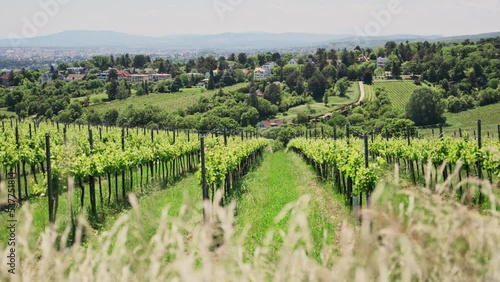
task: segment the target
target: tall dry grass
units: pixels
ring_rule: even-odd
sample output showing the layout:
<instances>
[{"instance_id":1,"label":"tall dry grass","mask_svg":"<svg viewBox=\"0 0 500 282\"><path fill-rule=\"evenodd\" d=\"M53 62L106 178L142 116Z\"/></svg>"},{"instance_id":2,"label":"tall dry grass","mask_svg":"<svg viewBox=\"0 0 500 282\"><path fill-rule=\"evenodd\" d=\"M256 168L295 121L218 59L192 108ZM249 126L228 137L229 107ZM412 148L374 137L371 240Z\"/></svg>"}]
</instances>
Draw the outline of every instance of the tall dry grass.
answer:
<instances>
[{"instance_id":1,"label":"tall dry grass","mask_svg":"<svg viewBox=\"0 0 500 282\"><path fill-rule=\"evenodd\" d=\"M140 225L131 226L128 215L121 216L111 229L98 237L97 248L83 244L79 239L90 227L81 216L75 233L76 243L68 247L63 247L72 233L69 228L60 236L54 232L55 227L47 229L40 238L40 245L36 248L30 248L27 240L31 233L30 214L29 206L25 205L20 212L25 213L25 220L21 222L17 234L17 246L18 255L22 253L15 276L6 272L8 248L2 249L0 281L500 281L500 217L494 207L486 214L481 214L466 205L449 200L439 185L434 190L420 189L399 191L393 182L378 187L373 195L373 203L380 201L385 189L391 187L408 198L408 204L401 204L396 209L391 205L373 205L373 209L363 211L363 220L360 226L343 225L338 246L332 246L325 243L320 261L313 260L310 256L313 246L307 219L309 196L302 196L299 201L287 205L275 221L288 218L288 229L280 232L284 242L279 252L278 260L273 260L270 246L273 235L269 234L252 255L246 255L244 245L245 232L236 239L233 214L234 203L224 208L205 205L210 212L211 224L193 224L192 218L201 218L198 213L188 208L182 209L179 217L170 218L166 207L159 221L156 234L149 240L141 238ZM136 218L141 218L135 195L129 195ZM141 247L131 249L126 242L132 238L142 240ZM486 182L482 185L485 191L492 191ZM338 256L331 251L335 248L341 250ZM494 199L493 193L489 193L490 199Z\"/></svg>"}]
</instances>

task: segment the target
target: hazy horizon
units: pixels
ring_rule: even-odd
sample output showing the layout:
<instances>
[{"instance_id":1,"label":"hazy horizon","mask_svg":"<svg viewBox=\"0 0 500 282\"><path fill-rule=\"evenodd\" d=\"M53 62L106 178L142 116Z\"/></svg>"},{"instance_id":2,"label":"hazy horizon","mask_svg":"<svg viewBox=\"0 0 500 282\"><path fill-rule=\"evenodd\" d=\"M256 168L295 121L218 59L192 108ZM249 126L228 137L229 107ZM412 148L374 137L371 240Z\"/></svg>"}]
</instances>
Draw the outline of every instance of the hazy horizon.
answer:
<instances>
[{"instance_id":1,"label":"hazy horizon","mask_svg":"<svg viewBox=\"0 0 500 282\"><path fill-rule=\"evenodd\" d=\"M494 32L499 31L500 23L498 16L500 9L500 0L446 0L436 1L424 0L420 1L408 0L357 0L350 2L336 2L324 0L303 1L299 0L223 0L207 1L201 0L179 1L144 0L138 3L130 0L89 1L61 0L28 0L9 2L8 14L1 16L5 24L0 26L0 38L28 37L37 37L72 30L93 30L112 31L134 35L140 35L156 37L183 34L207 34L257 32L278 33L308 33L341 35L346 34L379 36L400 34L453 36Z\"/></svg>"}]
</instances>

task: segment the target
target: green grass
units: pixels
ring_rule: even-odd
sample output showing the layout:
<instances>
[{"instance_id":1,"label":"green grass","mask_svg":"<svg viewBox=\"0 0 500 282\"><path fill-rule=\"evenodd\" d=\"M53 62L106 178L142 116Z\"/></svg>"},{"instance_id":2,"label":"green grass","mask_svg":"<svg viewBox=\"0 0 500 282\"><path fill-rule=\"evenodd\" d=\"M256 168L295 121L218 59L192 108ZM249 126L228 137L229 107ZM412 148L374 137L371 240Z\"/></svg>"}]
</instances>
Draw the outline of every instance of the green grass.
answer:
<instances>
[{"instance_id":1,"label":"green grass","mask_svg":"<svg viewBox=\"0 0 500 282\"><path fill-rule=\"evenodd\" d=\"M99 193L98 178L96 178L96 187L97 209L99 220L94 222L96 232L105 229L114 223L118 215L129 207L128 200L123 201L122 194L122 186L121 175L117 177L118 183L118 197L115 192L115 179L112 175L112 180L111 203L107 204L108 192L108 184L106 176L101 178L102 182L103 199L104 205L101 205ZM32 230L27 242L32 246L37 246L41 235L48 225L48 201L46 196L33 196L34 179L31 175L27 178L28 182L28 192L31 197L25 205L32 211ZM171 178L168 184L161 183L157 180L146 183L146 172L144 172L143 179L144 188L140 189L140 171L134 171L133 187L130 191L130 180L128 174L126 181L126 193L133 192L137 194L141 201L153 197L156 201L163 192L172 193L171 191L183 190L190 183L183 180L177 183ZM71 225L72 221L69 210L69 194L66 189L59 195L59 199L56 216L56 224L58 234L62 234L67 226ZM75 182L72 199L72 207L75 220L85 210L88 221L90 212L90 204L89 187L87 183L83 183L85 191L84 205L83 209L80 204L81 194L81 190ZM25 215L21 210L16 210L16 218L21 225L28 220ZM8 218L8 213L0 212L0 225L6 226ZM7 242L8 234L4 232L0 232L0 248ZM174 206L182 204L182 191L179 197L175 197L171 200L175 202ZM44 178L43 173L36 173L40 186ZM89 242L94 240L95 234L90 232L87 236ZM22 177L21 179L23 196L25 183ZM0 194L3 200L7 196L0 192Z\"/></svg>"},{"instance_id":2,"label":"green grass","mask_svg":"<svg viewBox=\"0 0 500 282\"><path fill-rule=\"evenodd\" d=\"M131 227L130 234L133 234L129 238L127 245L131 249L141 246L145 246L157 232L162 216L163 210L167 209L168 216L175 219L179 216L182 205L184 204L191 208L194 208L198 217L192 218L193 223L200 223L203 219L201 187L197 178L193 173L178 182L171 187L169 187L164 190L155 191L148 195L139 199L138 208L138 212L131 210L126 210L119 214L114 215L113 218L108 219L104 229L107 230L111 229L117 218L124 214L130 215L129 223Z\"/></svg>"},{"instance_id":3,"label":"green grass","mask_svg":"<svg viewBox=\"0 0 500 282\"><path fill-rule=\"evenodd\" d=\"M178 110L185 109L198 101L200 97L212 97L218 90L204 91L200 88L187 88L182 90L178 93L157 93L141 96L133 96L124 100L117 100L88 107L88 109L93 109L99 112L104 112L110 109L115 109L122 113L128 106L132 105L136 108L143 108L149 105L153 105L159 107L163 112L172 113ZM246 84L243 83L223 88L223 91L234 91L244 86Z\"/></svg>"},{"instance_id":4,"label":"green grass","mask_svg":"<svg viewBox=\"0 0 500 282\"><path fill-rule=\"evenodd\" d=\"M350 86L347 91L345 97L334 96L330 97L329 98L329 104L332 105L337 106L337 108L344 105L352 104L358 102L360 95L359 83L356 81L354 82L350 82Z\"/></svg>"},{"instance_id":5,"label":"green grass","mask_svg":"<svg viewBox=\"0 0 500 282\"><path fill-rule=\"evenodd\" d=\"M372 102L376 100L376 96L374 88L370 85L368 85L364 84L365 96L365 102Z\"/></svg>"},{"instance_id":6,"label":"green grass","mask_svg":"<svg viewBox=\"0 0 500 282\"><path fill-rule=\"evenodd\" d=\"M346 94L347 95L343 97L335 96L329 96L329 103L327 107L323 102L315 102L290 108L286 113L279 113L276 118L281 119L286 121L290 121L295 118L296 118L298 113L305 113L311 116L319 116L336 110L343 106L355 103L359 100L360 96L360 91L359 86L357 82L352 82Z\"/></svg>"},{"instance_id":7,"label":"green grass","mask_svg":"<svg viewBox=\"0 0 500 282\"><path fill-rule=\"evenodd\" d=\"M319 185L312 170L296 154L280 151L273 154L266 154L262 166L247 176L242 185L243 193L238 203L238 214L236 218L236 223L239 233L246 225L251 224L245 243L246 254L251 255L257 246L262 244L266 235L269 230L275 230L275 236L271 245L274 254L279 248L282 241L276 233L278 229L287 230L288 224L288 216L278 224L275 223L275 218L288 203L295 201L303 194L307 194L311 196L308 212L309 226L314 246L314 257L318 260L323 240L323 230L327 230L329 242L335 241L335 230L341 222L341 215L343 210L337 200L333 199L332 192Z\"/></svg>"},{"instance_id":8,"label":"green grass","mask_svg":"<svg viewBox=\"0 0 500 282\"><path fill-rule=\"evenodd\" d=\"M278 119L282 119L286 121L290 121L295 118L298 116L296 115L303 112L308 115L313 116L318 116L325 113L330 112L336 109L335 107L329 106L325 106L324 103L312 102L313 103L298 106L296 107L290 108L286 113L282 113L278 114L276 118Z\"/></svg>"},{"instance_id":9,"label":"green grass","mask_svg":"<svg viewBox=\"0 0 500 282\"><path fill-rule=\"evenodd\" d=\"M16 113L7 111L7 108L0 108L0 116L15 117L17 116Z\"/></svg>"},{"instance_id":10,"label":"green grass","mask_svg":"<svg viewBox=\"0 0 500 282\"><path fill-rule=\"evenodd\" d=\"M448 136L452 136L456 133L458 136L458 130L461 129L472 135L474 130L477 130L477 120L482 120L482 125L483 137L486 137L488 132L493 136L498 137L497 126L500 125L500 103L489 105L458 113L445 113L444 115L447 119L446 123L451 125L443 128L444 134ZM432 129L423 129L418 132L427 135L431 135ZM435 130L435 136L438 136L438 130Z\"/></svg>"}]
</instances>

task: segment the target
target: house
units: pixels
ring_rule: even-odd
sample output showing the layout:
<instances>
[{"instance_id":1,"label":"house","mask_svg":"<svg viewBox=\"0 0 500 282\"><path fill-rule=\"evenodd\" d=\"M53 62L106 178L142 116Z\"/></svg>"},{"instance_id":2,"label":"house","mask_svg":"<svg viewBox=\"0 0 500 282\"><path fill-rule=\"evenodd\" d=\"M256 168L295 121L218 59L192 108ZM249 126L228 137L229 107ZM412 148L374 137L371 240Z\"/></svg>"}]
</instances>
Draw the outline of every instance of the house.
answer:
<instances>
[{"instance_id":1,"label":"house","mask_svg":"<svg viewBox=\"0 0 500 282\"><path fill-rule=\"evenodd\" d=\"M393 77L393 75L391 71L385 71L384 74L385 78L390 79L394 78Z\"/></svg>"},{"instance_id":2,"label":"house","mask_svg":"<svg viewBox=\"0 0 500 282\"><path fill-rule=\"evenodd\" d=\"M267 77L266 74L266 70L262 68L256 68L254 71L254 78L257 79L262 79Z\"/></svg>"},{"instance_id":3,"label":"house","mask_svg":"<svg viewBox=\"0 0 500 282\"><path fill-rule=\"evenodd\" d=\"M10 76L9 74L5 74L1 76L0 77L0 85L7 86L9 86L10 82L9 76Z\"/></svg>"},{"instance_id":4,"label":"house","mask_svg":"<svg viewBox=\"0 0 500 282\"><path fill-rule=\"evenodd\" d=\"M117 72L117 74L118 80L125 79L126 79L132 74L127 70L121 70Z\"/></svg>"},{"instance_id":5,"label":"house","mask_svg":"<svg viewBox=\"0 0 500 282\"><path fill-rule=\"evenodd\" d=\"M245 68L246 69L242 69L242 72L246 75L248 75L250 71L249 70Z\"/></svg>"},{"instance_id":6,"label":"house","mask_svg":"<svg viewBox=\"0 0 500 282\"><path fill-rule=\"evenodd\" d=\"M258 79L267 78L271 76L272 74L272 68L277 64L274 62L269 62L260 67L255 69L254 72L254 78Z\"/></svg>"},{"instance_id":7,"label":"house","mask_svg":"<svg viewBox=\"0 0 500 282\"><path fill-rule=\"evenodd\" d=\"M267 119L269 120L264 120L259 123L258 126L260 128L265 128L278 127L283 125L284 124L282 120L271 120Z\"/></svg>"},{"instance_id":8,"label":"house","mask_svg":"<svg viewBox=\"0 0 500 282\"><path fill-rule=\"evenodd\" d=\"M73 81L77 81L85 79L86 75L84 74L70 74L64 79L68 82Z\"/></svg>"},{"instance_id":9,"label":"house","mask_svg":"<svg viewBox=\"0 0 500 282\"><path fill-rule=\"evenodd\" d=\"M363 56L360 57L356 60L361 63L364 62L369 62L370 60L368 57L363 55Z\"/></svg>"},{"instance_id":10,"label":"house","mask_svg":"<svg viewBox=\"0 0 500 282\"><path fill-rule=\"evenodd\" d=\"M259 97L263 97L264 95L262 91L260 90L256 90L256 95Z\"/></svg>"},{"instance_id":11,"label":"house","mask_svg":"<svg viewBox=\"0 0 500 282\"><path fill-rule=\"evenodd\" d=\"M204 87L208 84L209 80L209 79L206 78L204 79L197 83L199 84L195 85L198 87Z\"/></svg>"},{"instance_id":12,"label":"house","mask_svg":"<svg viewBox=\"0 0 500 282\"><path fill-rule=\"evenodd\" d=\"M387 58L379 57L377 59L377 67L381 67L384 68L388 60Z\"/></svg>"},{"instance_id":13,"label":"house","mask_svg":"<svg viewBox=\"0 0 500 282\"><path fill-rule=\"evenodd\" d=\"M128 78L130 82L134 83L138 82L142 82L150 80L149 79L149 75L143 74L131 74Z\"/></svg>"},{"instance_id":14,"label":"house","mask_svg":"<svg viewBox=\"0 0 500 282\"><path fill-rule=\"evenodd\" d=\"M270 72L271 72L272 68L277 64L274 62L269 62L265 64L261 67L264 69Z\"/></svg>"},{"instance_id":15,"label":"house","mask_svg":"<svg viewBox=\"0 0 500 282\"><path fill-rule=\"evenodd\" d=\"M172 75L170 74L150 74L149 77L149 81L156 82L169 79L172 79Z\"/></svg>"},{"instance_id":16,"label":"house","mask_svg":"<svg viewBox=\"0 0 500 282\"><path fill-rule=\"evenodd\" d=\"M218 74L220 73L218 72L221 72L218 68L214 70L213 69L213 74L214 76ZM206 78L210 78L210 72L206 72L205 75Z\"/></svg>"},{"instance_id":17,"label":"house","mask_svg":"<svg viewBox=\"0 0 500 282\"><path fill-rule=\"evenodd\" d=\"M327 58L326 63L331 66L331 64L332 66L334 61L332 59L328 59Z\"/></svg>"},{"instance_id":18,"label":"house","mask_svg":"<svg viewBox=\"0 0 500 282\"><path fill-rule=\"evenodd\" d=\"M108 80L108 74L109 74L106 70L105 72L99 73L96 74L97 78L101 80L106 81Z\"/></svg>"},{"instance_id":19,"label":"house","mask_svg":"<svg viewBox=\"0 0 500 282\"><path fill-rule=\"evenodd\" d=\"M58 72L54 67L53 65L50 65L50 67L49 71L42 74L42 79L41 77L42 84L43 84L51 80L53 80L54 77L56 77L60 79L65 79L64 76L58 74Z\"/></svg>"},{"instance_id":20,"label":"house","mask_svg":"<svg viewBox=\"0 0 500 282\"><path fill-rule=\"evenodd\" d=\"M66 70L67 74L83 74L85 72L85 68L81 67L68 67Z\"/></svg>"},{"instance_id":21,"label":"house","mask_svg":"<svg viewBox=\"0 0 500 282\"><path fill-rule=\"evenodd\" d=\"M298 59L292 59L287 63L290 65L298 65Z\"/></svg>"}]
</instances>

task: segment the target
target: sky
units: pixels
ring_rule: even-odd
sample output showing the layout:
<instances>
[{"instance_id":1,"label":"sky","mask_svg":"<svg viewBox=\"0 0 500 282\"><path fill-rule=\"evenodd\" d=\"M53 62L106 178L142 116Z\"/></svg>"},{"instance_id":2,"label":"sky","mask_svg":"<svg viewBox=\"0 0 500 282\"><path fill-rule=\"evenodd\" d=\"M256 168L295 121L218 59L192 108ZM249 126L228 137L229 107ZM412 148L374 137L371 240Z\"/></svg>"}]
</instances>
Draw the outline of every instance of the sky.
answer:
<instances>
[{"instance_id":1,"label":"sky","mask_svg":"<svg viewBox=\"0 0 500 282\"><path fill-rule=\"evenodd\" d=\"M347 1L323 0L138 0L15 0L0 9L0 38L25 37L36 37L68 30L109 30L137 35L158 36L173 34L212 34L228 32L269 32L273 33L296 32L335 34L378 35L408 34L425 35L461 35L500 31L500 0L359 0Z\"/></svg>"}]
</instances>

